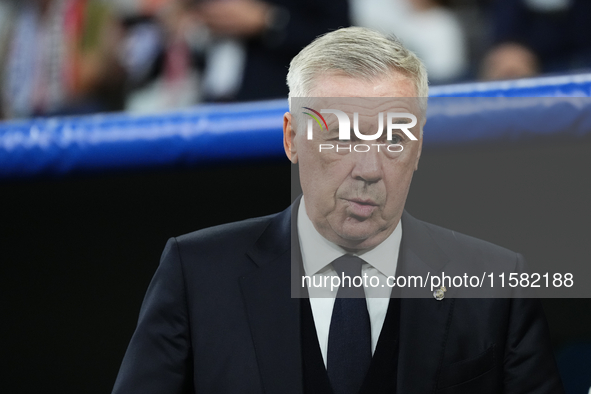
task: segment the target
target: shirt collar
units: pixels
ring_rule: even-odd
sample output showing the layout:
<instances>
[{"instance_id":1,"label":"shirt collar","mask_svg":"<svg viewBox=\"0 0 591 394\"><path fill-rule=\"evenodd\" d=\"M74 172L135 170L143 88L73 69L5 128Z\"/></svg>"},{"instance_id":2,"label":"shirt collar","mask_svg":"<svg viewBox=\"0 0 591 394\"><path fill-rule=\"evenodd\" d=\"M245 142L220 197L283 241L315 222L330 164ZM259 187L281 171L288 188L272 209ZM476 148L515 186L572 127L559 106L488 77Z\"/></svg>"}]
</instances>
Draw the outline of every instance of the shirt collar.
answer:
<instances>
[{"instance_id":1,"label":"shirt collar","mask_svg":"<svg viewBox=\"0 0 591 394\"><path fill-rule=\"evenodd\" d=\"M303 264L306 275L314 275L322 270L329 264L337 258L347 253L345 249L327 240L318 232L309 218L306 211L304 197L302 197L298 211L297 218L297 225L302 255ZM389 237L371 250L361 252L355 254L386 276L395 276L399 251L402 235L402 228L400 220L395 229Z\"/></svg>"}]
</instances>

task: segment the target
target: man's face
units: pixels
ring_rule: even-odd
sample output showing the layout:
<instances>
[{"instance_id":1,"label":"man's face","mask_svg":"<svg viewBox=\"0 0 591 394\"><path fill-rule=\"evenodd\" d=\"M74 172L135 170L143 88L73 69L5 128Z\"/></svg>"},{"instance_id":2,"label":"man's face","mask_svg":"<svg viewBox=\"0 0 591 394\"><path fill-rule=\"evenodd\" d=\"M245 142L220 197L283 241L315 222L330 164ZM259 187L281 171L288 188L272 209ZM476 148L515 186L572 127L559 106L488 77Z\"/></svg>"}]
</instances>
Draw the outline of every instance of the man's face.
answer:
<instances>
[{"instance_id":1,"label":"man's face","mask_svg":"<svg viewBox=\"0 0 591 394\"><path fill-rule=\"evenodd\" d=\"M318 232L330 241L350 250L360 250L372 248L379 244L393 232L401 217L413 174L417 168L422 146L421 128L424 122L418 111L415 88L411 79L399 73L393 73L389 76L370 82L334 74L318 76L310 96L321 98L346 98L342 99L313 99L315 109L340 109L348 114L353 128L353 112L359 112L359 129L362 134L374 134L378 129L378 114L387 112L410 113L418 117L418 124L410 130L418 140L412 140L400 130L394 130L393 142L403 146L402 152L392 154L383 145L379 152L373 144L392 143L386 140L386 115L382 137L376 141L352 140L348 143L338 140L338 118L331 114L324 115L329 127L323 131L315 126L312 141L307 138L305 115L295 114L296 111L303 111L292 103L294 114L286 113L284 119L285 150L292 162L299 163L300 180L305 200L307 213ZM350 152L342 149L337 153L335 149L319 151L319 144L340 144L341 148L361 142L372 147L368 152Z\"/></svg>"}]
</instances>

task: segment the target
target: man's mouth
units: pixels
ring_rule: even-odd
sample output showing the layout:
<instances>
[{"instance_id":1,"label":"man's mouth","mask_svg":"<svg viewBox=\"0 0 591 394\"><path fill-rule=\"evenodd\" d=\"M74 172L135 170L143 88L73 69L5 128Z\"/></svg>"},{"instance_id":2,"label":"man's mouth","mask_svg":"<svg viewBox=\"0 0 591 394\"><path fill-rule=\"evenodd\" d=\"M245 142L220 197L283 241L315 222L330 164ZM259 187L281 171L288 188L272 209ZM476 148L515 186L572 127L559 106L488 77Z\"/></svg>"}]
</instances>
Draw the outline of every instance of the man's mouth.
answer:
<instances>
[{"instance_id":1,"label":"man's mouth","mask_svg":"<svg viewBox=\"0 0 591 394\"><path fill-rule=\"evenodd\" d=\"M370 217L375 209L377 208L377 203L370 199L360 199L354 198L356 199L346 199L349 205L350 213L354 216L365 219Z\"/></svg>"}]
</instances>

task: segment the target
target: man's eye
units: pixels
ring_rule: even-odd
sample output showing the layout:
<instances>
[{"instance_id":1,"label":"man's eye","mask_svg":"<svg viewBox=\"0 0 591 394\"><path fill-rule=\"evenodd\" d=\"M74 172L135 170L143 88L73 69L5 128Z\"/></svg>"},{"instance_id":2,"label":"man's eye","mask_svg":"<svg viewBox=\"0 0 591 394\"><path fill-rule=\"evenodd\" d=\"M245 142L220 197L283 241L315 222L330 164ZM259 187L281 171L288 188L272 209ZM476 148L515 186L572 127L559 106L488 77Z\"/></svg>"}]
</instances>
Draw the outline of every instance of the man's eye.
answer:
<instances>
[{"instance_id":1,"label":"man's eye","mask_svg":"<svg viewBox=\"0 0 591 394\"><path fill-rule=\"evenodd\" d=\"M398 135L393 135L391 140L389 140L387 141L391 144L398 144L402 142L404 140Z\"/></svg>"}]
</instances>

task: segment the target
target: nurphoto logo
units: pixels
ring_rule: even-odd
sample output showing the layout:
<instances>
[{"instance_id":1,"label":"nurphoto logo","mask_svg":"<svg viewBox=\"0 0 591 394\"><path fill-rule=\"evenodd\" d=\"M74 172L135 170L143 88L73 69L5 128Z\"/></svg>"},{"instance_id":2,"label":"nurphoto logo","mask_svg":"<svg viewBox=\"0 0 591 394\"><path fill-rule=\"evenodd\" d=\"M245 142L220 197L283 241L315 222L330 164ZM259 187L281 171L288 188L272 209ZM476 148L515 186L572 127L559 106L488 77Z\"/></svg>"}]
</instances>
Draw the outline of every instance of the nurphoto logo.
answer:
<instances>
[{"instance_id":1,"label":"nurphoto logo","mask_svg":"<svg viewBox=\"0 0 591 394\"><path fill-rule=\"evenodd\" d=\"M363 141L376 141L382 137L384 129L384 118L386 118L386 139L392 143L394 130L399 130L411 140L416 141L417 139L409 129L417 125L417 117L411 113L401 112L387 112L385 116L383 112L378 113L378 131L374 134L362 134L359 129L359 112L353 112L353 131L356 138ZM334 114L337 118L339 129L338 137L339 141L351 141L351 122L349 117L345 112L335 109L322 109L318 111L308 107L301 107L311 112L302 112L306 115L311 116L307 123L307 140L313 140L313 120L319 125L321 131L329 131L327 122L322 114ZM403 146L399 144L370 144L376 147L379 152L381 147L385 147L390 152L394 153L403 151ZM351 153L351 146L343 147L338 145L328 144L319 144L319 151L336 149L337 153L340 150L347 150ZM355 144L352 149L357 152L367 152L372 148L367 144Z\"/></svg>"}]
</instances>

